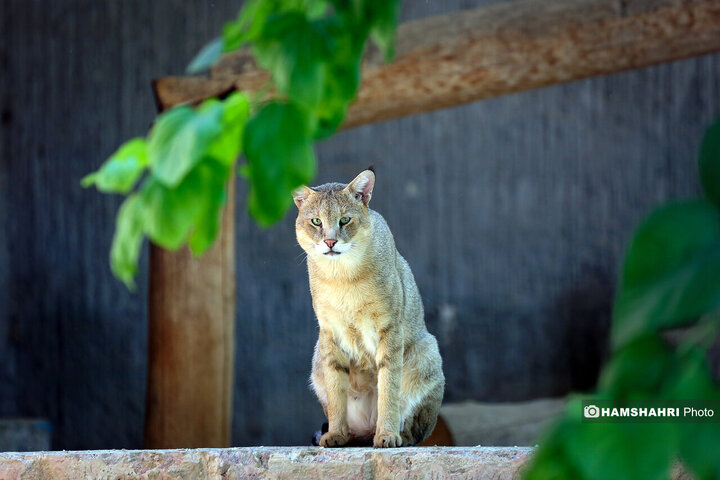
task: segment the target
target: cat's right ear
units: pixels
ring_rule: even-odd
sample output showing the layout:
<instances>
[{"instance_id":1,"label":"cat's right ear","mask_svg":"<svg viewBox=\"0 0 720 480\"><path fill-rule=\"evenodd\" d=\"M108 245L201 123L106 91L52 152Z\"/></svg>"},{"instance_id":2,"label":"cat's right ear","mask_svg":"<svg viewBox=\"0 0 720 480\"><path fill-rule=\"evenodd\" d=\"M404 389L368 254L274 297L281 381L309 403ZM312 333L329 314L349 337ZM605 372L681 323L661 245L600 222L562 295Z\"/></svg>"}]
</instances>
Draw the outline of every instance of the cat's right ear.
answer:
<instances>
[{"instance_id":1,"label":"cat's right ear","mask_svg":"<svg viewBox=\"0 0 720 480\"><path fill-rule=\"evenodd\" d=\"M306 186L301 186L293 191L293 195L294 201L299 210L301 206L314 191Z\"/></svg>"}]
</instances>

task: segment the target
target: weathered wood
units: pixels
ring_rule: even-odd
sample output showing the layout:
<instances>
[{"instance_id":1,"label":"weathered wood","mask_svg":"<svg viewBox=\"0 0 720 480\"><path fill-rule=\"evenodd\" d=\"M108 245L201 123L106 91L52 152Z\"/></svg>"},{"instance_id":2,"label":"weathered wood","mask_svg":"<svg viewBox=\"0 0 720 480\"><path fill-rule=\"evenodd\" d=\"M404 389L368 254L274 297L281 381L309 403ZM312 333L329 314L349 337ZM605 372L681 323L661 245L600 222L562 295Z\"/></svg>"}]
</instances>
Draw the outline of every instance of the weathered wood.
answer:
<instances>
[{"instance_id":1,"label":"weathered wood","mask_svg":"<svg viewBox=\"0 0 720 480\"><path fill-rule=\"evenodd\" d=\"M149 278L149 307L148 374L145 429L145 448L173 448L228 447L231 442L232 398L234 375L235 287L234 223L234 181L228 184L227 202L222 213L222 225L215 245L201 257L195 257L186 247L174 253L151 244ZM160 103L165 108L172 104Z\"/></svg>"},{"instance_id":2,"label":"weathered wood","mask_svg":"<svg viewBox=\"0 0 720 480\"><path fill-rule=\"evenodd\" d=\"M686 58L720 50L720 0L556 0L552 2L522 0L442 15L401 25L398 32L397 59L385 65L375 51L365 59L362 85L356 101L349 110L344 127L350 127L443 108L509 93ZM184 102L194 102L206 97L220 94L232 83L236 89L255 90L269 79L267 74L257 70L246 52L240 51L225 56L207 79L172 77L156 80L158 98Z\"/></svg>"},{"instance_id":3,"label":"weathered wood","mask_svg":"<svg viewBox=\"0 0 720 480\"><path fill-rule=\"evenodd\" d=\"M227 79L209 79L198 77L166 77L153 80L153 89L158 110L162 110L164 105L172 106L182 103L189 103L193 104L198 103L207 98L214 97L221 97L234 90L234 85L232 81Z\"/></svg>"}]
</instances>

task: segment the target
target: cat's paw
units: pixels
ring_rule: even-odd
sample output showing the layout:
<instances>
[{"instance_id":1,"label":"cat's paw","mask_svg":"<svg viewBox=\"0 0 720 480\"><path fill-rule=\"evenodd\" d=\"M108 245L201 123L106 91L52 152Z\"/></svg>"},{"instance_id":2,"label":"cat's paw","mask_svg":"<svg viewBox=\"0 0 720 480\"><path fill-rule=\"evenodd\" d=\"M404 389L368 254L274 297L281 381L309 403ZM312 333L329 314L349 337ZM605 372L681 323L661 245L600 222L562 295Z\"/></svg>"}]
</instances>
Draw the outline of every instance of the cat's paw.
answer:
<instances>
[{"instance_id":1,"label":"cat's paw","mask_svg":"<svg viewBox=\"0 0 720 480\"><path fill-rule=\"evenodd\" d=\"M327 447L339 447L343 446L349 442L350 438L349 433L346 433L334 431L330 431L322 435L319 442L320 446Z\"/></svg>"},{"instance_id":2,"label":"cat's paw","mask_svg":"<svg viewBox=\"0 0 720 480\"><path fill-rule=\"evenodd\" d=\"M386 448L401 447L403 444L402 439L399 435L392 433L379 433L375 435L373 443L375 448Z\"/></svg>"}]
</instances>

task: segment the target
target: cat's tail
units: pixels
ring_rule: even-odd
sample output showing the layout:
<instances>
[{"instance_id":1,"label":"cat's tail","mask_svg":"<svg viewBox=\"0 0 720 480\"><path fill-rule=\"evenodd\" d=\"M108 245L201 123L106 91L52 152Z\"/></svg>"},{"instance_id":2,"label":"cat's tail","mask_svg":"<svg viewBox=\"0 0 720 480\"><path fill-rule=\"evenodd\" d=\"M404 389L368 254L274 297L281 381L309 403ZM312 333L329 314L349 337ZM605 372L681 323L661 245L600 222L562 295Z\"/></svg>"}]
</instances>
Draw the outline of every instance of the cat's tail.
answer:
<instances>
[{"instance_id":1,"label":"cat's tail","mask_svg":"<svg viewBox=\"0 0 720 480\"><path fill-rule=\"evenodd\" d=\"M311 440L311 444L314 446L320 446L320 440L323 434L327 432L329 428L329 426L328 422L324 422L321 427L321 430L319 430L315 431L313 435Z\"/></svg>"},{"instance_id":2,"label":"cat's tail","mask_svg":"<svg viewBox=\"0 0 720 480\"><path fill-rule=\"evenodd\" d=\"M372 446L373 435L366 436L360 437L351 436L350 442L343 446L348 447L367 447ZM315 431L312 437L311 442L312 446L320 446L320 440L323 434L327 432L329 428L328 422L324 422L322 425L320 430Z\"/></svg>"}]
</instances>

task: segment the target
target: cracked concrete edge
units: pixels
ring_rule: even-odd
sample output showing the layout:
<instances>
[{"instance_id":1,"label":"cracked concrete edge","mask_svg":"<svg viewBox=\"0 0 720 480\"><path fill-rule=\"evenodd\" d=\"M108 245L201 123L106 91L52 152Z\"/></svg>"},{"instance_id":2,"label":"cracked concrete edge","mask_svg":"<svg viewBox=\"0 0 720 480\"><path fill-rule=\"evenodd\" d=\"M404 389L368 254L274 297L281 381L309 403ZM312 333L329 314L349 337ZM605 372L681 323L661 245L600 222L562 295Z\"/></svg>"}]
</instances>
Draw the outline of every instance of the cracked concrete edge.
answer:
<instances>
[{"instance_id":1,"label":"cracked concrete edge","mask_svg":"<svg viewBox=\"0 0 720 480\"><path fill-rule=\"evenodd\" d=\"M248 447L244 448L177 450L119 450L60 452L0 453L0 480L53 479L63 480L78 479L136 479L159 480L182 479L311 479L338 478L367 480L372 479L485 479L502 480L519 478L518 472L527 461L533 449L529 447L427 447L380 450L368 448L326 449L315 447Z\"/></svg>"}]
</instances>

